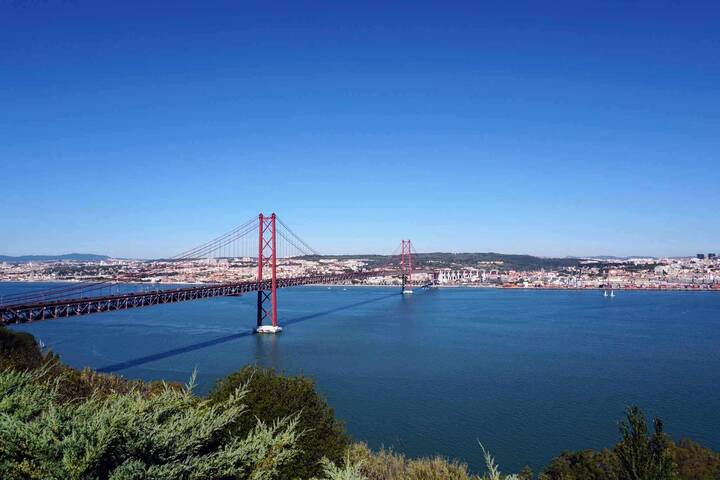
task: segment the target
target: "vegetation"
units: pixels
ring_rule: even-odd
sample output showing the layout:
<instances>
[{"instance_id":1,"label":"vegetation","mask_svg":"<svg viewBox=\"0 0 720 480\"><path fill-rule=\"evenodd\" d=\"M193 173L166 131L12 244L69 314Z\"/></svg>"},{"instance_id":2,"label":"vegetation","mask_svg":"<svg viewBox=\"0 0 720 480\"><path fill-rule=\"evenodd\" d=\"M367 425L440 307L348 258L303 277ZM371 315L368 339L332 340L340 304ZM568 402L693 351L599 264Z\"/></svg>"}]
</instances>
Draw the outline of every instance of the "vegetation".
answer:
<instances>
[{"instance_id":1,"label":"vegetation","mask_svg":"<svg viewBox=\"0 0 720 480\"><path fill-rule=\"evenodd\" d=\"M676 444L664 433L662 422L655 418L651 434L645 416L637 407L630 407L620 425L620 441L611 450L564 452L548 464L536 478L528 467L515 475L502 474L491 455L480 445L477 453L484 456L486 467L484 477L470 472L465 464L440 457L412 459L386 449L375 453L363 443L352 443L324 399L316 393L312 380L305 377L287 377L267 369L248 367L220 381L206 399L192 394L192 380L188 386L132 381L87 370L77 371L62 364L55 355L42 353L32 336L0 328L0 479L219 479L422 480L720 480L720 454L684 438Z\"/></svg>"},{"instance_id":2,"label":"vegetation","mask_svg":"<svg viewBox=\"0 0 720 480\"><path fill-rule=\"evenodd\" d=\"M180 385L155 382L130 381L118 376L99 373L90 369L77 370L62 364L57 356L51 353L43 354L39 346L33 336L24 332L16 332L0 327L0 371L9 370L32 370L42 368L39 381L52 381L57 383L56 401L65 402L88 399L94 396L103 398L115 393L139 392L146 396L168 387L177 389L181 389Z\"/></svg>"},{"instance_id":3,"label":"vegetation","mask_svg":"<svg viewBox=\"0 0 720 480\"><path fill-rule=\"evenodd\" d=\"M686 480L716 480L720 479L720 453L715 452L689 439L684 438L679 441L675 447L675 458L678 465L679 478Z\"/></svg>"},{"instance_id":4,"label":"vegetation","mask_svg":"<svg viewBox=\"0 0 720 480\"><path fill-rule=\"evenodd\" d=\"M232 433L237 422L246 412L243 399L248 390L239 388L224 402L211 404L192 395L190 387L181 391L167 387L153 396L145 396L136 391L63 403L58 400L58 382L40 382L42 372L6 371L0 375L0 474L5 479L69 479L104 478L114 479L243 478L265 479L278 478L278 470L296 455L296 420L292 417L270 425L257 421L248 435L241 437Z\"/></svg>"},{"instance_id":5,"label":"vegetation","mask_svg":"<svg viewBox=\"0 0 720 480\"><path fill-rule=\"evenodd\" d=\"M591 450L585 450L574 452L564 452L558 457L552 460L541 475L541 479L546 480L576 480L609 479L613 478L614 472L618 471L617 460L611 451L605 449L600 452L595 452Z\"/></svg>"},{"instance_id":6,"label":"vegetation","mask_svg":"<svg viewBox=\"0 0 720 480\"><path fill-rule=\"evenodd\" d=\"M0 327L0 370L13 369L34 369L40 367L44 361L44 357L35 339L32 335L22 332L13 332L4 328Z\"/></svg>"},{"instance_id":7,"label":"vegetation","mask_svg":"<svg viewBox=\"0 0 720 480\"><path fill-rule=\"evenodd\" d=\"M491 262L503 262L495 267L504 270L528 271L544 269L556 269L580 266L580 260L573 258L547 258L528 255L506 254L489 252L485 253L426 253L413 255L413 262L420 266L448 268L460 268L470 265L479 265ZM488 264L483 266L488 269Z\"/></svg>"},{"instance_id":8,"label":"vegetation","mask_svg":"<svg viewBox=\"0 0 720 480\"><path fill-rule=\"evenodd\" d=\"M480 477L469 474L467 465L455 461L451 461L439 456L431 458L409 459L401 454L386 450L382 450L378 452L373 452L364 443L356 443L349 449L345 464L359 465L360 478L364 478L368 480L398 480L402 479L415 480L439 480L443 479L464 480L479 480Z\"/></svg>"},{"instance_id":9,"label":"vegetation","mask_svg":"<svg viewBox=\"0 0 720 480\"><path fill-rule=\"evenodd\" d=\"M594 451L565 452L551 462L539 477L542 480L720 480L720 455L687 439L682 439L676 444L664 433L662 421L655 419L653 423L654 429L653 433L649 434L647 421L641 410L636 407L629 407L626 412L626 419L620 423L621 441L611 450Z\"/></svg>"},{"instance_id":10,"label":"vegetation","mask_svg":"<svg viewBox=\"0 0 720 480\"><path fill-rule=\"evenodd\" d=\"M322 458L340 464L351 441L342 423L335 419L334 412L317 392L313 380L303 376L283 376L270 369L249 366L221 380L214 388L209 397L212 403L221 403L227 401L240 386L249 385L249 390L244 397L249 415L239 420L236 426L237 434L243 436L252 430L257 419L270 424L294 415L298 415L298 430L303 433L298 438L297 445L299 452L293 462L281 470L281 478L309 478L319 475L323 472Z\"/></svg>"}]
</instances>

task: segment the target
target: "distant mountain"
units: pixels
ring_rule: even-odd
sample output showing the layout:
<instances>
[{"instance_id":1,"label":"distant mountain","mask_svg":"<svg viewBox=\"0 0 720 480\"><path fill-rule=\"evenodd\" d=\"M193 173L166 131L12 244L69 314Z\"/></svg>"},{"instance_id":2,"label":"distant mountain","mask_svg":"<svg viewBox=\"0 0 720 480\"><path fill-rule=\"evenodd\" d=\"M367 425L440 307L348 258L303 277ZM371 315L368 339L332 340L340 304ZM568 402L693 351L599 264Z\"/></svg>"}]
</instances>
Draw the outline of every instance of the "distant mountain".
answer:
<instances>
[{"instance_id":1,"label":"distant mountain","mask_svg":"<svg viewBox=\"0 0 720 480\"><path fill-rule=\"evenodd\" d=\"M70 254L58 255L36 255L12 256L0 255L0 262L17 263L37 262L60 261L66 260L69 261L100 261L109 259L111 257L104 255L73 253Z\"/></svg>"}]
</instances>

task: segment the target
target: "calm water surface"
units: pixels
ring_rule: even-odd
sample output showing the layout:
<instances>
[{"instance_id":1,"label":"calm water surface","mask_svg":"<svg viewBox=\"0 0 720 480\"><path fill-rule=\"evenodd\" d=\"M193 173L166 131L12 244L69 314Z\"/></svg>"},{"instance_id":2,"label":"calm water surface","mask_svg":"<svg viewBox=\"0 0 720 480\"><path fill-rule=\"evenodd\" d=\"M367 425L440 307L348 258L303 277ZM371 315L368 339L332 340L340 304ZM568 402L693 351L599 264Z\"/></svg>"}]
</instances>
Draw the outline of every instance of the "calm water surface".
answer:
<instances>
[{"instance_id":1,"label":"calm water surface","mask_svg":"<svg viewBox=\"0 0 720 480\"><path fill-rule=\"evenodd\" d=\"M13 328L33 333L72 366L97 368L133 378L187 381L193 369L199 371L199 393L206 393L217 379L251 362L313 377L353 436L375 447L388 446L414 456L439 453L464 460L474 468L481 468L478 438L496 455L504 470L518 470L522 465L541 466L564 449L599 448L616 443L616 424L626 405L635 403L663 420L673 436L687 435L720 450L720 294L692 292L621 292L611 300L596 292L447 289L423 291L407 297L386 288L301 287L279 291L279 313L286 330L279 336L251 335L255 312L255 296L221 298L36 323ZM0 283L0 294L27 289L28 285Z\"/></svg>"}]
</instances>

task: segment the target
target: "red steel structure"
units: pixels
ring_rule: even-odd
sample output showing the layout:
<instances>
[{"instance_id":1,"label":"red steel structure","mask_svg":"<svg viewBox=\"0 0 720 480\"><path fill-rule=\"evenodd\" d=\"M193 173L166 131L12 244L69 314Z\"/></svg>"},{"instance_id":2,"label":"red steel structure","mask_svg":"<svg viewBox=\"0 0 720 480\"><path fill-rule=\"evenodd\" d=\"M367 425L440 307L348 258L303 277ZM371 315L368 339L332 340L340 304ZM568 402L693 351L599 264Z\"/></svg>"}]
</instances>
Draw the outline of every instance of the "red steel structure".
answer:
<instances>
[{"instance_id":1,"label":"red steel structure","mask_svg":"<svg viewBox=\"0 0 720 480\"><path fill-rule=\"evenodd\" d=\"M401 240L401 261L402 283L402 287L403 291L412 291L412 273L413 269L412 265L411 240Z\"/></svg>"},{"instance_id":2,"label":"red steel structure","mask_svg":"<svg viewBox=\"0 0 720 480\"><path fill-rule=\"evenodd\" d=\"M277 304L277 270L276 239L276 214L272 212L271 216L267 217L260 213L258 219L259 234L258 245L258 265L257 282L258 286L257 295L257 327L261 327L265 319L269 319L273 327L278 327ZM268 284L263 282L263 272L266 267L270 269L271 276L270 289L261 287Z\"/></svg>"}]
</instances>

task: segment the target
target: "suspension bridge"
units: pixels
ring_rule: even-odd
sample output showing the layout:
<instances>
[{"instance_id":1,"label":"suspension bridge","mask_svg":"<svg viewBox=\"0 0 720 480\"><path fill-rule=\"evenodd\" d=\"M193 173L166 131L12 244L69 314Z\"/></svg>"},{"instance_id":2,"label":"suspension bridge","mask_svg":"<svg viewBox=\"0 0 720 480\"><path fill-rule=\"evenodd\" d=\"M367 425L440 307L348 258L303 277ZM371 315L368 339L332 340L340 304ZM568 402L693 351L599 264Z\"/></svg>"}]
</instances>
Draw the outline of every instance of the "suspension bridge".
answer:
<instances>
[{"instance_id":1,"label":"suspension bridge","mask_svg":"<svg viewBox=\"0 0 720 480\"><path fill-rule=\"evenodd\" d=\"M177 287L156 288L152 290L105 294L117 279L63 285L5 296L0 305L0 322L5 325L71 317L225 296L236 296L256 292L257 301L256 332L261 333L276 333L282 330L278 317L277 289L304 285L331 284L389 276L400 277L402 294L413 293L413 248L410 240L401 240L399 259L393 252L384 264L329 272L319 270L297 276L292 270L280 273L280 260L320 258L320 254L295 233L273 213L267 216L262 213L221 236L165 260L180 265L211 259L252 258L256 264L255 278ZM431 286L432 282L421 286Z\"/></svg>"}]
</instances>

